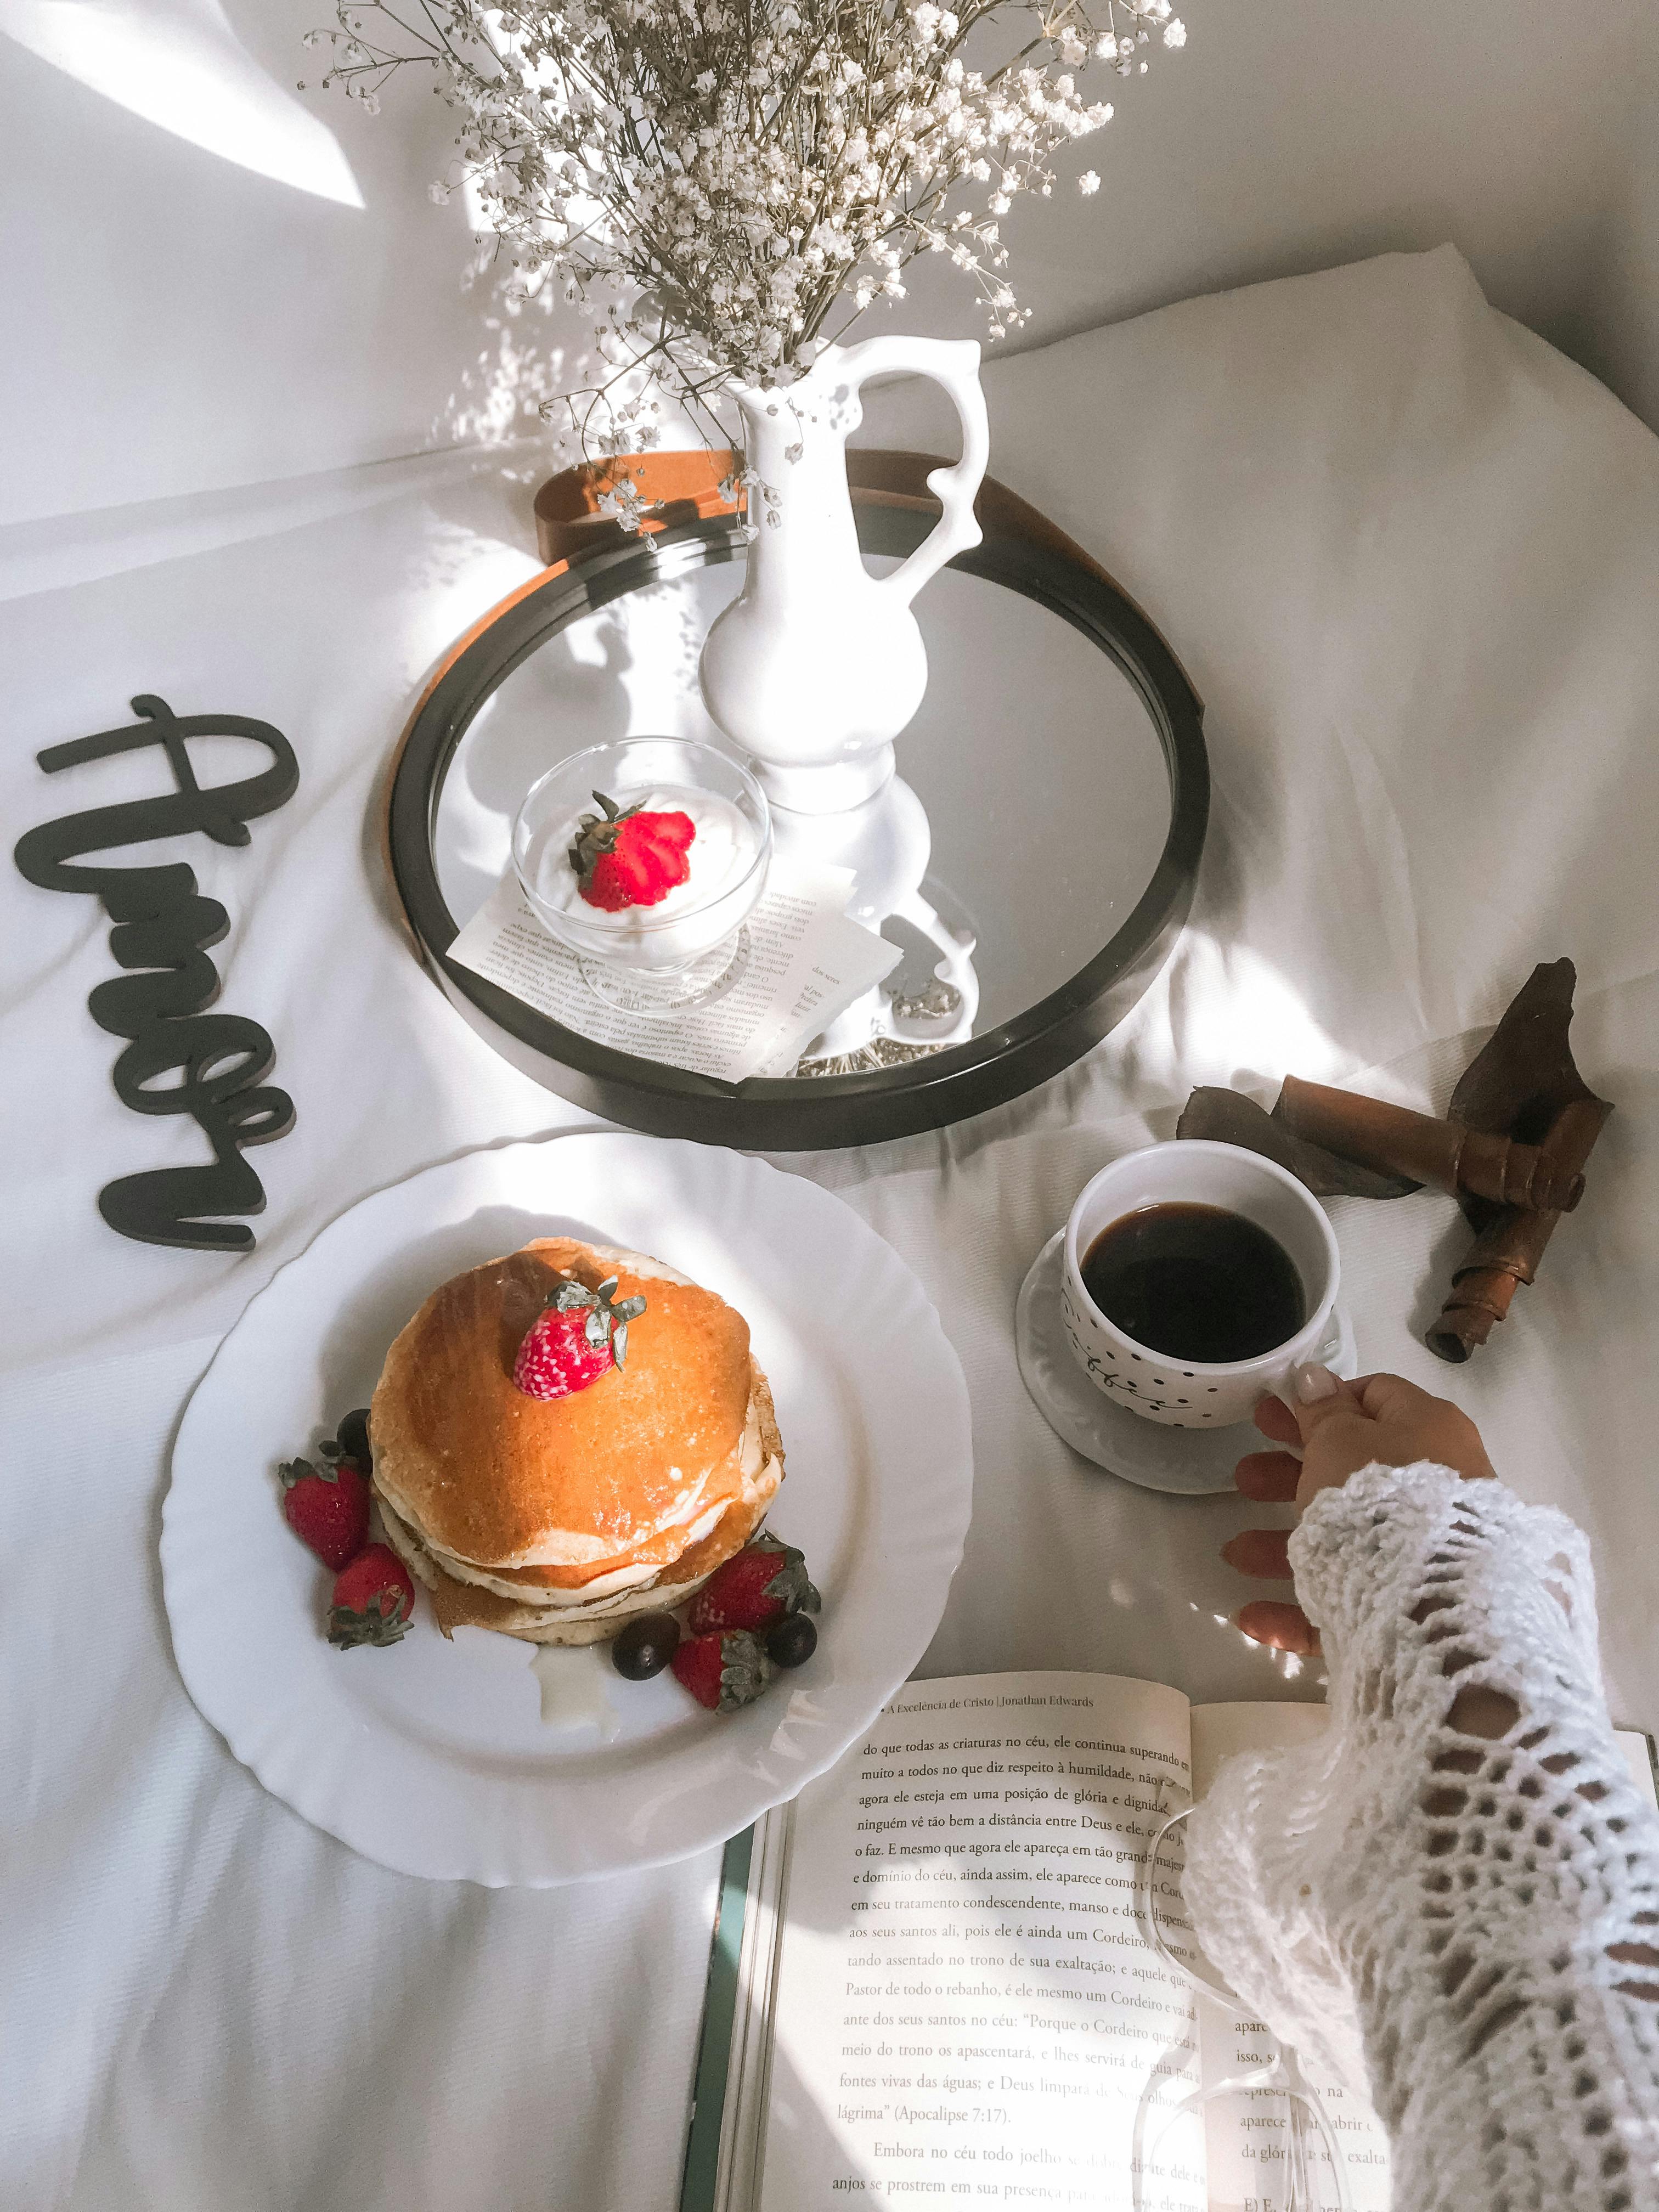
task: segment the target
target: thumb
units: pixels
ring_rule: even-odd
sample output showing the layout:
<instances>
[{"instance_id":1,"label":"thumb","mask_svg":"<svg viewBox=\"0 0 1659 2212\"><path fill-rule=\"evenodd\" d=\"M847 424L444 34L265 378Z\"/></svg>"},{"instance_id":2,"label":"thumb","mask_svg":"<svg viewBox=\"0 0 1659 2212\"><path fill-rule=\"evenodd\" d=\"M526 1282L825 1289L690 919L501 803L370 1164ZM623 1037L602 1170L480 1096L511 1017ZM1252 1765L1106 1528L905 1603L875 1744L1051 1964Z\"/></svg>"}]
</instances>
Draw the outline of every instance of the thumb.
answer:
<instances>
[{"instance_id":1,"label":"thumb","mask_svg":"<svg viewBox=\"0 0 1659 2212\"><path fill-rule=\"evenodd\" d=\"M1287 1400L1295 1415L1304 1446L1334 1422L1344 1425L1370 1422L1358 1387L1345 1382L1323 1365L1312 1364L1298 1369Z\"/></svg>"},{"instance_id":2,"label":"thumb","mask_svg":"<svg viewBox=\"0 0 1659 2212\"><path fill-rule=\"evenodd\" d=\"M1322 1489L1341 1486L1351 1474L1376 1456L1379 1430L1365 1398L1367 1382L1342 1382L1324 1368L1304 1368L1295 1378L1295 1412L1304 1449L1297 1495L1298 1504L1305 1507Z\"/></svg>"}]
</instances>

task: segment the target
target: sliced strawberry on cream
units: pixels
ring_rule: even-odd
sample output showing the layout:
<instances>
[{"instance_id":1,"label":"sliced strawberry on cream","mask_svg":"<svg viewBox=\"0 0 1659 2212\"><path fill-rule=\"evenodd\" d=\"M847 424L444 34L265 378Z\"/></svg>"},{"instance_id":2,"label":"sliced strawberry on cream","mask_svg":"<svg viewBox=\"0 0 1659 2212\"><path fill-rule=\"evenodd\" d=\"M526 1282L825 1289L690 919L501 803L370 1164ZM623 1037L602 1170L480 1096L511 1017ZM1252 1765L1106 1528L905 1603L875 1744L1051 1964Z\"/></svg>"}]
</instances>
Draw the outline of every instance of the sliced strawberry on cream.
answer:
<instances>
[{"instance_id":1,"label":"sliced strawberry on cream","mask_svg":"<svg viewBox=\"0 0 1659 2212\"><path fill-rule=\"evenodd\" d=\"M684 809L654 809L642 800L623 809L605 793L593 793L603 812L581 816L568 854L582 899L590 906L609 912L657 905L690 878L688 852L696 836L696 824Z\"/></svg>"}]
</instances>

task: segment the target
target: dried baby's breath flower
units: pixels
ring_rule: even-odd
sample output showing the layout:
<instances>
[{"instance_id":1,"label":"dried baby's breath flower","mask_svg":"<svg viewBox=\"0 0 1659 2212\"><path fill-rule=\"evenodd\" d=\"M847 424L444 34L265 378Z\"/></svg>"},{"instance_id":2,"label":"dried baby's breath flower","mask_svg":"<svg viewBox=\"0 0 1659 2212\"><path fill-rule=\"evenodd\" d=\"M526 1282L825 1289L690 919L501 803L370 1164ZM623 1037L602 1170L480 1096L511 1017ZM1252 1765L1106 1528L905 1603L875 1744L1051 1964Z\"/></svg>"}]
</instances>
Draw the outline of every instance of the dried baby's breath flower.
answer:
<instances>
[{"instance_id":1,"label":"dried baby's breath flower","mask_svg":"<svg viewBox=\"0 0 1659 2212\"><path fill-rule=\"evenodd\" d=\"M531 292L550 280L578 313L596 316L596 349L611 374L554 404L585 457L621 453L648 443L640 409L653 385L723 444L720 405L735 385L787 385L877 301L904 298L903 270L920 252L942 252L975 283L995 339L1026 319L1006 280L996 222L1018 191L1053 192L1055 155L1111 119L1112 107L1082 89L1091 67L1127 75L1153 27L1176 49L1187 33L1164 0L343 0L334 30L307 35L332 50L325 80L372 112L391 76L424 71L458 116L454 161L431 191L440 204L465 185ZM616 494L618 519L637 528L638 501ZM1091 169L1078 179L1085 197L1099 189Z\"/></svg>"}]
</instances>

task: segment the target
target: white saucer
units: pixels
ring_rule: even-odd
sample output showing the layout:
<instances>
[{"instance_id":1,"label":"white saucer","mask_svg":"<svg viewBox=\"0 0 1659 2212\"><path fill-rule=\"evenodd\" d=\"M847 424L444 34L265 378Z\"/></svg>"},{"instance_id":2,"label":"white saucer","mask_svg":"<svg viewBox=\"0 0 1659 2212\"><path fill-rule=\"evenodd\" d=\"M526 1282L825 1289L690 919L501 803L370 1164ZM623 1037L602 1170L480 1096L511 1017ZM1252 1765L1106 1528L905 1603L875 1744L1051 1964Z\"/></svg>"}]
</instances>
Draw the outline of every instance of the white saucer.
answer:
<instances>
[{"instance_id":1,"label":"white saucer","mask_svg":"<svg viewBox=\"0 0 1659 2212\"><path fill-rule=\"evenodd\" d=\"M1237 1459L1264 1443L1252 1422L1205 1431L1163 1425L1145 1419L1094 1389L1076 1363L1062 1328L1060 1297L1064 1231L1046 1243L1024 1279L1017 1301L1015 1322L1018 1360L1028 1393L1051 1426L1072 1448L1095 1464L1140 1487L1176 1494L1207 1495L1231 1491ZM1345 1378L1358 1372L1352 1328L1344 1309L1337 1308L1340 1346L1331 1364Z\"/></svg>"}]
</instances>

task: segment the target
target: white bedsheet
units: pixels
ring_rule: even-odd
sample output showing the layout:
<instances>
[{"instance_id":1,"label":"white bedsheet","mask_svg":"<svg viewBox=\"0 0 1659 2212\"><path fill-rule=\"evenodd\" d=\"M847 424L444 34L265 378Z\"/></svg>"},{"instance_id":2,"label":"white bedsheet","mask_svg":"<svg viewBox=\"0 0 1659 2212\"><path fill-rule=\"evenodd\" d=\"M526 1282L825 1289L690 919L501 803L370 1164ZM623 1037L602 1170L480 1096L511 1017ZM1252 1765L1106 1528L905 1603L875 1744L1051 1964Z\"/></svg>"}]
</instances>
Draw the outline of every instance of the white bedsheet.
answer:
<instances>
[{"instance_id":1,"label":"white bedsheet","mask_svg":"<svg viewBox=\"0 0 1659 2212\"><path fill-rule=\"evenodd\" d=\"M7 1139L0 1677L7 1682L0 1820L0 2197L8 2207L331 2212L338 2205L663 2212L673 2203L712 1899L713 1861L573 1892L512 1895L421 1884L369 1867L264 1796L195 1715L171 1670L153 1552L168 1436L213 1341L272 1269L363 1191L461 1148L580 1121L487 1052L421 975L392 921L370 825L380 768L422 673L444 644L532 568L526 485L495 460L463 458L0 539L0 652L9 708L0 783L8 832L135 787L119 767L43 777L38 748L125 720L131 692L270 717L300 749L302 790L237 854L192 839L182 853L232 913L222 1006L265 1023L301 1111L295 1134L252 1156L270 1194L255 1255L235 1261L125 1244L99 1222L94 1193L113 1174L196 1156L185 1129L119 1108L85 996L112 971L97 910L0 872L0 1100ZM963 1357L974 1402L978 1472L975 1527L927 1672L1072 1665L1155 1674L1206 1698L1306 1693L1310 1683L1226 1625L1243 1592L1215 1557L1249 1508L1145 1496L1081 1465L1044 1427L1018 1382L1010 1315L1024 1269L1088 1174L1116 1150L1168 1130L1191 1084L1362 1074L1400 1097L1437 1101L1534 961L1570 952L1580 968L1579 1063L1619 1109L1539 1284L1470 1367L1441 1367L1419 1341L1462 1232L1448 1200L1335 1209L1362 1356L1451 1392L1475 1414L1515 1486L1572 1510L1596 1544L1612 1703L1621 1720L1659 1722L1659 1580L1648 1462L1656 1412L1659 915L1652 856L1659 833L1659 444L1583 373L1487 307L1458 256L1443 249L1189 304L988 369L995 471L1093 550L1159 621L1205 697L1217 803L1194 924L1165 976L1104 1048L1031 1098L937 1137L787 1164L841 1190L916 1267ZM872 435L906 432L902 393L871 410Z\"/></svg>"}]
</instances>

